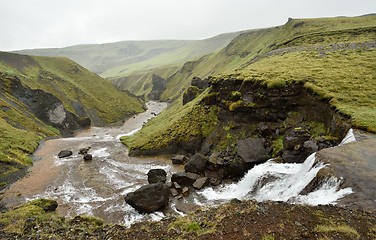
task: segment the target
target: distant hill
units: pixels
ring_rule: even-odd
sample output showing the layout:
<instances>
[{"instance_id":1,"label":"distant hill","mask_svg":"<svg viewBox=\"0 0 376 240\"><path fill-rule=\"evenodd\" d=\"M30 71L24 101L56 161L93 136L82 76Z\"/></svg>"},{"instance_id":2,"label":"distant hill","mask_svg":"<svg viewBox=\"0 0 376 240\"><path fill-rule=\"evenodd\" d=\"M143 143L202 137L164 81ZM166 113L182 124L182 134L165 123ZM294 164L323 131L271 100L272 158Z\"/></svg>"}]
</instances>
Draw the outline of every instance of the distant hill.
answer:
<instances>
[{"instance_id":1,"label":"distant hill","mask_svg":"<svg viewBox=\"0 0 376 240\"><path fill-rule=\"evenodd\" d=\"M0 144L0 188L8 184L12 175L17 173L19 169L31 163L29 156L35 150L40 140L47 136L53 136L59 134L68 134L77 129L92 125L102 125L119 121L124 118L143 111L143 105L138 99L116 89L109 81L104 79L66 58L36 57L4 52L0 52L0 131L2 140Z\"/></svg>"},{"instance_id":2,"label":"distant hill","mask_svg":"<svg viewBox=\"0 0 376 240\"><path fill-rule=\"evenodd\" d=\"M228 33L219 35L212 38L201 40L161 40L139 41L126 41L102 44L80 45L63 48L40 49L36 49L17 51L18 53L42 56L63 56L69 58L103 77L120 77L129 75L130 73L152 69L163 65L174 64L181 64L189 60L196 59L204 55L218 51L228 44L233 38L240 34L240 32Z\"/></svg>"}]
</instances>

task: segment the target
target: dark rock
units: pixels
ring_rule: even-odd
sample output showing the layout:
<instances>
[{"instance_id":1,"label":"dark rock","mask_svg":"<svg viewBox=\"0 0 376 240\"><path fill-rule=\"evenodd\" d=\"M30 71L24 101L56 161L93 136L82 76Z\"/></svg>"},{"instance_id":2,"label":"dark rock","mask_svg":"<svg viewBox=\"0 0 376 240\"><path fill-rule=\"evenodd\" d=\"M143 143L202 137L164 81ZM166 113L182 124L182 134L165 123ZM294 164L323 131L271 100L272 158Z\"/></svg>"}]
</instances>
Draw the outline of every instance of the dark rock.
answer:
<instances>
[{"instance_id":1,"label":"dark rock","mask_svg":"<svg viewBox=\"0 0 376 240\"><path fill-rule=\"evenodd\" d=\"M203 155L199 153L196 153L185 165L185 170L186 172L197 173L197 174L202 173L205 169L208 159Z\"/></svg>"},{"instance_id":2,"label":"dark rock","mask_svg":"<svg viewBox=\"0 0 376 240\"><path fill-rule=\"evenodd\" d=\"M217 185L221 184L222 180L221 178L215 177L210 177L209 182L212 186L219 186Z\"/></svg>"},{"instance_id":3,"label":"dark rock","mask_svg":"<svg viewBox=\"0 0 376 240\"><path fill-rule=\"evenodd\" d=\"M229 162L225 169L225 174L224 174L226 177L238 179L238 178L243 176L245 172L247 172L248 169L245 163L241 161L231 161L233 162Z\"/></svg>"},{"instance_id":4,"label":"dark rock","mask_svg":"<svg viewBox=\"0 0 376 240\"><path fill-rule=\"evenodd\" d=\"M304 151L308 154L310 154L314 152L316 152L320 149L319 148L316 142L317 141L311 140L310 140L305 142L304 141L303 147Z\"/></svg>"},{"instance_id":5,"label":"dark rock","mask_svg":"<svg viewBox=\"0 0 376 240\"><path fill-rule=\"evenodd\" d=\"M171 158L172 163L175 164L181 165L186 163L187 159L184 155L175 155L175 156Z\"/></svg>"},{"instance_id":6,"label":"dark rock","mask_svg":"<svg viewBox=\"0 0 376 240\"><path fill-rule=\"evenodd\" d=\"M72 151L68 150L63 150L59 152L58 157L60 158L64 158L72 155L73 154Z\"/></svg>"},{"instance_id":7,"label":"dark rock","mask_svg":"<svg viewBox=\"0 0 376 240\"><path fill-rule=\"evenodd\" d=\"M92 148L90 147L85 147L87 148L83 148L79 149L79 152L78 153L82 155L84 155L88 153L88 151Z\"/></svg>"},{"instance_id":8,"label":"dark rock","mask_svg":"<svg viewBox=\"0 0 376 240\"><path fill-rule=\"evenodd\" d=\"M148 98L151 100L159 100L160 97L163 92L166 88L166 85L167 81L163 78L157 75L153 74L152 77L152 89L150 93L148 94Z\"/></svg>"},{"instance_id":9,"label":"dark rock","mask_svg":"<svg viewBox=\"0 0 376 240\"><path fill-rule=\"evenodd\" d=\"M202 80L201 78L197 77L193 77L192 82L191 80L191 85L196 87L200 89L206 89L209 85L208 81Z\"/></svg>"},{"instance_id":10,"label":"dark rock","mask_svg":"<svg viewBox=\"0 0 376 240\"><path fill-rule=\"evenodd\" d=\"M192 86L191 86L189 87L188 87L185 91L183 95L183 105L184 105L196 98L202 91L202 90L196 87Z\"/></svg>"},{"instance_id":11,"label":"dark rock","mask_svg":"<svg viewBox=\"0 0 376 240\"><path fill-rule=\"evenodd\" d=\"M166 181L166 176L167 174L165 170L161 169L152 169L147 173L148 179L149 184L158 183L158 182L165 183Z\"/></svg>"},{"instance_id":12,"label":"dark rock","mask_svg":"<svg viewBox=\"0 0 376 240\"><path fill-rule=\"evenodd\" d=\"M304 142L309 140L310 138L310 136L305 129L300 128L296 128L294 129L286 134L285 134L283 143L284 149L289 150L293 150L296 146L300 145L301 147L304 143Z\"/></svg>"},{"instance_id":13,"label":"dark rock","mask_svg":"<svg viewBox=\"0 0 376 240\"><path fill-rule=\"evenodd\" d=\"M240 140L238 142L238 148L237 152L239 156L243 159L245 163L259 164L264 162L270 158L267 150L264 146L265 142L265 140L261 138L246 138L248 139Z\"/></svg>"},{"instance_id":14,"label":"dark rock","mask_svg":"<svg viewBox=\"0 0 376 240\"><path fill-rule=\"evenodd\" d=\"M199 190L206 186L208 183L209 182L207 177L202 177L204 178L200 178L196 180L193 184L193 187L197 190Z\"/></svg>"},{"instance_id":15,"label":"dark rock","mask_svg":"<svg viewBox=\"0 0 376 240\"><path fill-rule=\"evenodd\" d=\"M179 172L181 173L176 173L172 175L171 180L173 182L175 182L181 186L192 186L192 185L199 177L200 176L194 173L186 172Z\"/></svg>"},{"instance_id":16,"label":"dark rock","mask_svg":"<svg viewBox=\"0 0 376 240\"><path fill-rule=\"evenodd\" d=\"M152 184L146 185L140 188L134 192L128 193L125 198L125 201L139 212L142 213L149 213L157 211L163 209L168 203L169 199L170 191L169 187L165 184L159 183Z\"/></svg>"},{"instance_id":17,"label":"dark rock","mask_svg":"<svg viewBox=\"0 0 376 240\"><path fill-rule=\"evenodd\" d=\"M84 154L83 160L84 159L86 161L92 160L93 158L91 154Z\"/></svg>"}]
</instances>

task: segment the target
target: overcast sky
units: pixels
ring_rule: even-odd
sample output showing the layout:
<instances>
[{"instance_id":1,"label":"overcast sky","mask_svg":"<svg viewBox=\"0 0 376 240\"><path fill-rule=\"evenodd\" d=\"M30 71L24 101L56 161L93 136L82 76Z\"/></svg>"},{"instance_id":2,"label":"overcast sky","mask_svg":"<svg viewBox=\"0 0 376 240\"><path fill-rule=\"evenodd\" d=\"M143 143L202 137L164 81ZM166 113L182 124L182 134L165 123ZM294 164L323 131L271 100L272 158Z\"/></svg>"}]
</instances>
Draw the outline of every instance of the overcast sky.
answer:
<instances>
[{"instance_id":1,"label":"overcast sky","mask_svg":"<svg viewBox=\"0 0 376 240\"><path fill-rule=\"evenodd\" d=\"M376 0L0 0L0 50L14 50L30 48L62 47L79 44L112 42L126 40L173 39L201 39L211 37L222 33L250 29L280 25L285 23L289 17L296 18L326 17L337 16L355 16L376 12Z\"/></svg>"}]
</instances>

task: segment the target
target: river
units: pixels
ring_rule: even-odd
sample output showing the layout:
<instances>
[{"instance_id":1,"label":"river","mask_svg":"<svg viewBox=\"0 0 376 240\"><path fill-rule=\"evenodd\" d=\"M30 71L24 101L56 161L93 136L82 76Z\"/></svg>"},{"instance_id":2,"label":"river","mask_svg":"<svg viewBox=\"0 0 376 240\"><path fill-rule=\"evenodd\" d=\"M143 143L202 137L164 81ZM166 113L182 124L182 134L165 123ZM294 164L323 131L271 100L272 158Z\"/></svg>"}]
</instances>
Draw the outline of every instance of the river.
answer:
<instances>
[{"instance_id":1,"label":"river","mask_svg":"<svg viewBox=\"0 0 376 240\"><path fill-rule=\"evenodd\" d=\"M313 153L303 164L281 164L270 160L251 169L239 183L226 184L213 188L208 188L192 193L188 197L181 199L171 199L170 206L165 213L159 212L151 214L140 214L124 202L124 197L127 193L135 190L147 183L147 173L150 169L159 168L166 170L168 179L175 172L182 171L181 167L174 166L169 159L153 157L149 158L129 157L127 149L118 139L124 135L130 135L140 130L143 124L166 108L167 103L147 102L148 110L128 120L120 127L107 127L103 128L95 127L77 133L75 137L69 138L53 139L45 141L34 154L35 163L26 177L13 184L4 192L2 201L8 207L13 207L26 201L38 198L49 198L57 200L59 204L57 211L62 216L72 217L81 214L93 215L101 218L108 223L119 223L128 226L136 221L149 220L159 220L167 214L183 214L175 209L190 211L199 206L208 206L222 203L234 198L262 201L271 200L314 205L335 203L339 199L353 192L351 188L340 189L341 179L331 178L324 181L318 189L306 195L299 194L325 165L317 162ZM89 152L94 156L92 161L84 161L82 155L78 154L79 148L91 147ZM59 159L56 155L63 149L70 149L74 154L70 157ZM351 130L343 143L356 141Z\"/></svg>"},{"instance_id":2,"label":"river","mask_svg":"<svg viewBox=\"0 0 376 240\"><path fill-rule=\"evenodd\" d=\"M169 159L159 158L136 158L128 156L127 148L118 139L123 135L133 134L141 128L143 124L167 107L167 103L154 102L147 102L147 111L127 120L122 127L91 127L90 129L78 132L75 137L46 140L33 155L35 161L27 176L11 185L4 193L2 202L9 208L32 199L44 197L57 200L59 204L57 211L60 215L70 217L80 214L85 214L97 216L110 223L119 223L128 225L135 221L145 219L159 219L163 217L163 213L144 215L139 214L124 201L124 196L128 193L147 183L147 173L151 168L164 168L169 175L179 170L171 164ZM79 148L91 147L89 153L93 155L93 161L84 161L83 156L78 154ZM69 157L58 159L57 154L64 149L72 150L73 155Z\"/></svg>"}]
</instances>

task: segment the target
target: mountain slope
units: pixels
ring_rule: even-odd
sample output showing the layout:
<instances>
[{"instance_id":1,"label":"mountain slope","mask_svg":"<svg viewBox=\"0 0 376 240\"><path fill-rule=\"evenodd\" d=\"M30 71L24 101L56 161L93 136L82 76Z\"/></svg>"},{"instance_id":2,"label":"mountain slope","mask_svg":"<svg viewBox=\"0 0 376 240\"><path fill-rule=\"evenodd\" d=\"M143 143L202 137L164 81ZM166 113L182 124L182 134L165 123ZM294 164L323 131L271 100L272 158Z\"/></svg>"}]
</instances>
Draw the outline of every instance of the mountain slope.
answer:
<instances>
[{"instance_id":1,"label":"mountain slope","mask_svg":"<svg viewBox=\"0 0 376 240\"><path fill-rule=\"evenodd\" d=\"M54 136L60 133L68 134L77 129L92 125L102 125L119 121L136 113L143 111L143 104L137 99L117 90L110 82L90 72L67 58L35 57L4 52L0 52L0 126L2 141L0 145L0 166L1 164L0 181L4 185L9 180L7 176L17 172L19 168L32 163L28 156L38 147L38 141L47 136Z\"/></svg>"},{"instance_id":2,"label":"mountain slope","mask_svg":"<svg viewBox=\"0 0 376 240\"><path fill-rule=\"evenodd\" d=\"M189 60L198 58L206 54L214 52L219 50L228 44L238 33L227 33L212 38L201 40L162 40L140 41L127 41L103 44L81 45L63 48L49 49L38 49L17 51L17 52L31 55L50 56L62 56L67 57L77 62L83 66L99 74L104 77L117 77L126 76L136 71L142 71L155 68L163 65L172 64L179 64Z\"/></svg>"},{"instance_id":3,"label":"mountain slope","mask_svg":"<svg viewBox=\"0 0 376 240\"><path fill-rule=\"evenodd\" d=\"M167 79L166 91L162 95L162 100L172 99L183 90L188 87L192 78L196 76L204 78L210 75L227 74L232 72L253 60L255 57L273 50L285 47L291 41L299 45L324 44L346 42L361 42L374 38L374 29L371 28L376 26L376 16L351 17L326 18L316 19L290 19L285 25L271 28L254 30L242 33L223 49L220 52L203 57L196 61L185 63L183 67ZM371 31L362 31L363 28L367 28ZM309 38L312 42L307 42ZM299 39L303 42L298 43Z\"/></svg>"},{"instance_id":4,"label":"mountain slope","mask_svg":"<svg viewBox=\"0 0 376 240\"><path fill-rule=\"evenodd\" d=\"M187 141L186 137L195 133L195 139L199 144L196 150L207 151L207 143L212 149L222 151L226 146L236 150L236 141L248 136L258 135L253 118L269 117L279 124L289 119L284 112L280 117L280 110L285 111L287 102L269 103L267 96L274 98L273 94L283 94L284 88L287 93L302 94L293 89L298 89L308 96L318 96L317 104L325 103L342 116L348 118L352 126L376 133L376 113L374 109L376 102L374 85L376 73L373 64L376 59L376 16L371 16L350 18L306 19L291 19L283 26L267 29L256 30L241 34L219 53L206 56L194 62L188 62L167 80L167 86L161 99L177 99L170 109L148 122L143 130L133 136L124 138L123 142L127 144L135 154L162 152L179 152ZM205 77L212 74L218 76L207 79L212 86L189 104L182 106L182 92L190 86L192 77L196 76ZM203 109L199 113L214 107L218 109L216 115L210 114L213 123L208 126L204 118L196 118L197 113L188 109ZM218 138L217 145L213 144L213 139L208 138L209 132L195 130L205 125ZM238 122L249 114L247 122L248 126L245 132L241 132ZM281 149L281 139L275 138L271 147L275 153ZM310 114L305 114L302 119L310 118L324 109L318 109ZM320 134L325 134L332 126L326 122ZM159 127L165 118L170 119L163 128ZM162 141L160 136L174 136L174 138L166 138ZM165 146L181 146L172 150ZM343 137L341 132L336 138ZM297 101L296 105L304 103Z\"/></svg>"}]
</instances>

